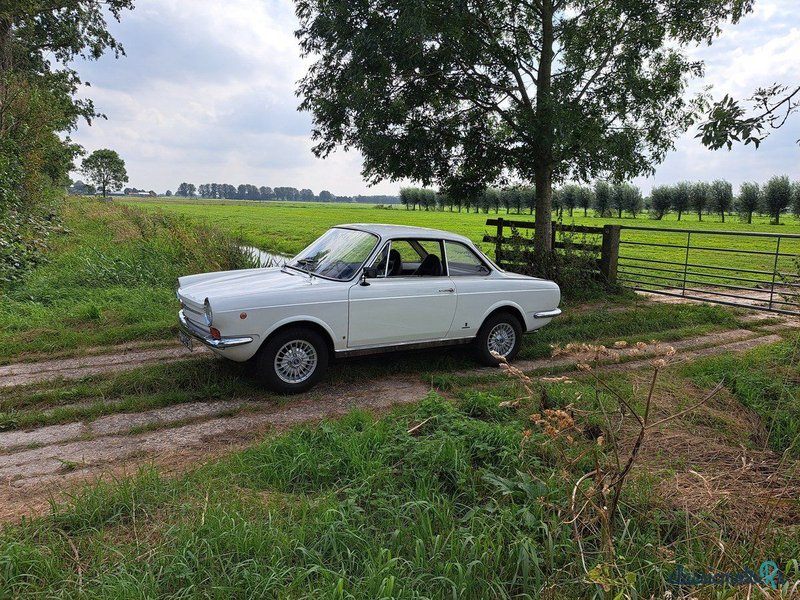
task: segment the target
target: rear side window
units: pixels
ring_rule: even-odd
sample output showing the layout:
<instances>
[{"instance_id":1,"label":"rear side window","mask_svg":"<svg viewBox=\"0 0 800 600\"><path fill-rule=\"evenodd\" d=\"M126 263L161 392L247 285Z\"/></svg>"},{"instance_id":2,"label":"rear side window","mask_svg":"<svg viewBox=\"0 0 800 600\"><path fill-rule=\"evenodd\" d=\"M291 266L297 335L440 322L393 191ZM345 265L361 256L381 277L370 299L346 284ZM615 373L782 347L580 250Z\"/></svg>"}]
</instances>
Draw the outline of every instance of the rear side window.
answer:
<instances>
[{"instance_id":1,"label":"rear side window","mask_svg":"<svg viewBox=\"0 0 800 600\"><path fill-rule=\"evenodd\" d=\"M486 264L468 247L462 243L450 241L445 242L448 267L448 272L451 277L466 276L485 276L489 274L490 270Z\"/></svg>"}]
</instances>

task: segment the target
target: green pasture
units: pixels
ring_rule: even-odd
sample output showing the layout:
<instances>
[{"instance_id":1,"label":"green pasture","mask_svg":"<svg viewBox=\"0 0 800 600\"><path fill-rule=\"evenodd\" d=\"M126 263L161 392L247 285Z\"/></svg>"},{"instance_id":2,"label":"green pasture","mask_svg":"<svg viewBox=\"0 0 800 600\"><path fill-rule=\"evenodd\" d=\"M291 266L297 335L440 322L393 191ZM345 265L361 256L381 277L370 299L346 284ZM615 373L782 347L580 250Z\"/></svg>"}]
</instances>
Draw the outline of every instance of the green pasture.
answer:
<instances>
[{"instance_id":1,"label":"green pasture","mask_svg":"<svg viewBox=\"0 0 800 600\"><path fill-rule=\"evenodd\" d=\"M532 220L529 214L479 213L408 210L399 205L388 209L370 205L331 203L256 202L158 198L130 201L141 208L166 210L222 227L261 249L279 253L294 254L333 225L356 222L401 224L445 229L462 234L481 244L485 251L494 256L493 244L482 243L483 235L495 233L495 228L486 225L486 219L500 217L515 220ZM599 227L605 224L618 224L629 227L645 227L653 231L622 229L621 264L677 269L680 273L658 272L651 270L628 268L651 276L639 280L672 284L669 280L651 279L655 276L682 278L682 268L625 260L631 258L645 258L682 263L686 257L687 234L668 232L663 229L692 229L689 263L693 264L771 272L775 265L776 235L800 234L800 219L785 214L781 225L771 225L767 217L755 217L753 224L742 223L735 215L728 215L724 224L717 215L706 215L699 222L696 215L684 215L680 223L674 213L658 221L641 214L638 218L599 218L576 211L573 217L564 216L562 224ZM780 253L791 255L778 258L778 269L787 273L797 273L796 258L800 253L800 238L781 239ZM716 235L710 231L766 233L769 237ZM599 243L598 236L575 234L570 237L576 243ZM696 273L741 276L734 273L691 267ZM751 286L734 279L709 279L728 285ZM749 273L755 279L770 283L772 277ZM754 251L760 254L744 254L742 250ZM664 247L643 244L668 244Z\"/></svg>"}]
</instances>

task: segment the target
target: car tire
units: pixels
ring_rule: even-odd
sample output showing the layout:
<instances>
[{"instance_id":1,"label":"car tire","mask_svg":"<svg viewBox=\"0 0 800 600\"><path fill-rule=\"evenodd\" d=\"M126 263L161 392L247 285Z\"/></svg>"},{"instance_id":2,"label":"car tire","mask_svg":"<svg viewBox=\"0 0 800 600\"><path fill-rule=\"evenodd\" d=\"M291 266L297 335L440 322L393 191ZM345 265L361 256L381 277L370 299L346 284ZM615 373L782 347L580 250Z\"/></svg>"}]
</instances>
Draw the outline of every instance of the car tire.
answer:
<instances>
[{"instance_id":1,"label":"car tire","mask_svg":"<svg viewBox=\"0 0 800 600\"><path fill-rule=\"evenodd\" d=\"M475 346L479 361L488 366L497 366L500 362L491 355L492 349L504 356L507 361L513 360L519 351L521 345L523 333L522 327L517 317L507 312L499 312L488 317L481 327L475 339Z\"/></svg>"},{"instance_id":2,"label":"car tire","mask_svg":"<svg viewBox=\"0 0 800 600\"><path fill-rule=\"evenodd\" d=\"M307 391L318 382L326 370L329 359L329 352L327 343L319 333L308 327L291 327L277 333L267 340L259 351L255 362L256 374L261 383L272 390L281 394L295 394Z\"/></svg>"}]
</instances>

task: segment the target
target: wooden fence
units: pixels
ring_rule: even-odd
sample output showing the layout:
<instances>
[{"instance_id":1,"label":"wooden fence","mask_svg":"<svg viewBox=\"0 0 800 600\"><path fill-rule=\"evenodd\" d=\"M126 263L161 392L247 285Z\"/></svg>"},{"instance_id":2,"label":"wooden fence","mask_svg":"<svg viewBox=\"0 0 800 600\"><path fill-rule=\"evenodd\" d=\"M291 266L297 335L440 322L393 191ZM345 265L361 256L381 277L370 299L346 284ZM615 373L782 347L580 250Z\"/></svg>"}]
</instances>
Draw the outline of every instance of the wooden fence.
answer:
<instances>
[{"instance_id":1,"label":"wooden fence","mask_svg":"<svg viewBox=\"0 0 800 600\"><path fill-rule=\"evenodd\" d=\"M619 253L620 225L605 225L601 227L592 227L573 225L565 225L552 222L552 248L563 250L567 249L595 256L597 273L610 283L617 283L617 266ZM496 227L496 233L492 235L486 234L482 240L487 243L493 243L495 247L495 260L501 267L513 270L529 265L532 258L533 236L524 232L535 229L535 222L507 220L500 217L486 220L486 225Z\"/></svg>"}]
</instances>

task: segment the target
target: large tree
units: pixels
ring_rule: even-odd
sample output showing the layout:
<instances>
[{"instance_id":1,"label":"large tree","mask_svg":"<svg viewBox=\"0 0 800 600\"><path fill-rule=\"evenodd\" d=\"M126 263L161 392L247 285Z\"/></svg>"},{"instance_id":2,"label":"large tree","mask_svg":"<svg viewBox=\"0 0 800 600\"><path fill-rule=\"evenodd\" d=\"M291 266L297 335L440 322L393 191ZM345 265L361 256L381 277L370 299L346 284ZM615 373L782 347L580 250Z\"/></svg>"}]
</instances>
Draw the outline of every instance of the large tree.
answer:
<instances>
[{"instance_id":1,"label":"large tree","mask_svg":"<svg viewBox=\"0 0 800 600\"><path fill-rule=\"evenodd\" d=\"M508 178L536 182L535 257L543 266L550 255L552 181L610 177L618 180L651 171L690 123L694 107L684 99L688 79L702 74L703 64L687 56L688 47L714 39L723 20L736 21L751 8L751 0L622 0L599 2L592 0L400 0L389 3L376 0L295 0L302 53L316 59L299 85L301 108L313 112L316 155L325 156L338 146L358 148L364 156L363 175L370 181L408 177L426 183L436 182L448 189L479 190Z\"/></svg>"},{"instance_id":2,"label":"large tree","mask_svg":"<svg viewBox=\"0 0 800 600\"><path fill-rule=\"evenodd\" d=\"M107 51L119 56L123 50L107 29L107 17L119 19L122 10L133 8L132 0L0 0L0 165L11 165L18 176L12 179L8 173L0 174L4 183L3 188L7 193L19 180L19 188L12 190L15 195L33 202L41 198L47 184L58 186L63 182L79 149L65 134L76 127L79 118L90 120L97 115L93 103L83 95L77 95L82 80L70 65L76 58L97 59Z\"/></svg>"},{"instance_id":3,"label":"large tree","mask_svg":"<svg viewBox=\"0 0 800 600\"><path fill-rule=\"evenodd\" d=\"M83 160L81 170L86 177L100 190L105 199L110 192L118 190L129 181L124 161L115 150L107 149L100 149L93 152Z\"/></svg>"}]
</instances>

